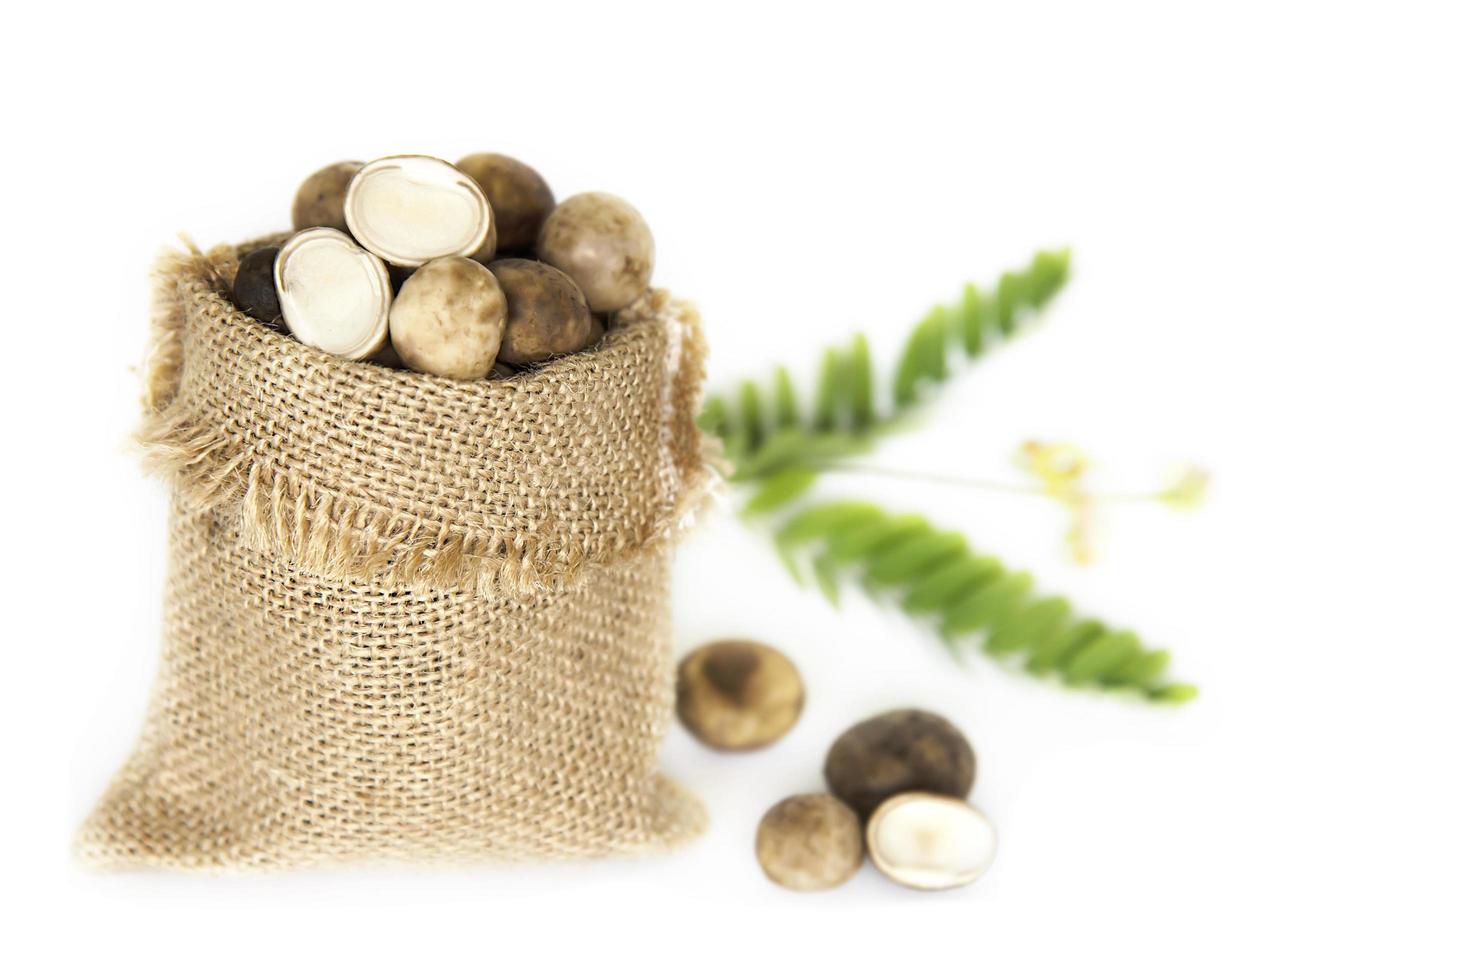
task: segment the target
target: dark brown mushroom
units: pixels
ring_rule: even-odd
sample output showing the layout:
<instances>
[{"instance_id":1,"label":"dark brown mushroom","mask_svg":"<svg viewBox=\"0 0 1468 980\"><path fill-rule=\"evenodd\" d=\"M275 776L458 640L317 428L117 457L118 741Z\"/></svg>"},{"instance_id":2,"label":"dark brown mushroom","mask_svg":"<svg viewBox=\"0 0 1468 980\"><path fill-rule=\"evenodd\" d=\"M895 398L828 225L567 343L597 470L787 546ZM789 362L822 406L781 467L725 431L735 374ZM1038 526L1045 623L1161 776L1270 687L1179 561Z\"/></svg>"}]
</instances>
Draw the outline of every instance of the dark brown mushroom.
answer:
<instances>
[{"instance_id":1,"label":"dark brown mushroom","mask_svg":"<svg viewBox=\"0 0 1468 980\"><path fill-rule=\"evenodd\" d=\"M555 198L547 183L536 170L513 158L496 153L476 153L465 157L456 164L457 168L475 180L484 192L493 210L500 252L523 255L533 249L545 220L555 206Z\"/></svg>"},{"instance_id":2,"label":"dark brown mushroom","mask_svg":"<svg viewBox=\"0 0 1468 980\"><path fill-rule=\"evenodd\" d=\"M392 345L389 338L389 342L385 344L374 354L368 360L372 363L394 370L407 370L406 366Z\"/></svg>"},{"instance_id":3,"label":"dark brown mushroom","mask_svg":"<svg viewBox=\"0 0 1468 980\"><path fill-rule=\"evenodd\" d=\"M291 212L293 227L297 231L312 227L329 227L344 232L349 232L344 215L344 204L348 185L364 164L358 161L342 161L325 167L309 176L300 186L294 199Z\"/></svg>"},{"instance_id":4,"label":"dark brown mushroom","mask_svg":"<svg viewBox=\"0 0 1468 980\"><path fill-rule=\"evenodd\" d=\"M499 351L499 360L512 365L532 364L560 355L576 352L587 346L591 331L589 311L575 283L558 269L532 260L511 258L494 261L489 268L498 280L507 300L508 312L504 335Z\"/></svg>"},{"instance_id":5,"label":"dark brown mushroom","mask_svg":"<svg viewBox=\"0 0 1468 980\"><path fill-rule=\"evenodd\" d=\"M251 251L241 259L232 287L232 293L236 307L249 316L284 333L285 325L274 280L274 265L280 250L279 246L266 246Z\"/></svg>"},{"instance_id":6,"label":"dark brown mushroom","mask_svg":"<svg viewBox=\"0 0 1468 980\"><path fill-rule=\"evenodd\" d=\"M975 781L977 764L974 752L964 735L943 717L913 708L879 714L850 728L833 743L825 761L824 774L831 791L866 819L883 801L901 792L920 791L961 798L967 796Z\"/></svg>"}]
</instances>

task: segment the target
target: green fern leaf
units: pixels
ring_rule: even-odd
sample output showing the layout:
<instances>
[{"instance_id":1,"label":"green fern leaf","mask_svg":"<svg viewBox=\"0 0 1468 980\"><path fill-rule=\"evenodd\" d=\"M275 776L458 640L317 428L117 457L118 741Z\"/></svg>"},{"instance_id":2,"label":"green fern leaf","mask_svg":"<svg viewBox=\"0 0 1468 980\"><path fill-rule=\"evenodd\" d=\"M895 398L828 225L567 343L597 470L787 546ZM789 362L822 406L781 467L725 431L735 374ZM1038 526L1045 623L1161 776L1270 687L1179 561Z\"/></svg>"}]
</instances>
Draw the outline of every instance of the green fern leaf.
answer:
<instances>
[{"instance_id":1,"label":"green fern leaf","mask_svg":"<svg viewBox=\"0 0 1468 980\"><path fill-rule=\"evenodd\" d=\"M740 421L739 444L751 450L756 449L763 443L765 436L765 414L762 390L752 381L744 381L739 388L740 412Z\"/></svg>"},{"instance_id":2,"label":"green fern leaf","mask_svg":"<svg viewBox=\"0 0 1468 980\"><path fill-rule=\"evenodd\" d=\"M722 438L727 438L729 434L730 418L727 404L721 396L710 396L705 401L697 421L698 426L705 431Z\"/></svg>"},{"instance_id":3,"label":"green fern leaf","mask_svg":"<svg viewBox=\"0 0 1468 980\"><path fill-rule=\"evenodd\" d=\"M875 421L875 408L873 400L873 377L871 360L865 335L858 333L853 340L847 359L846 375L851 424L856 431L868 430Z\"/></svg>"},{"instance_id":4,"label":"green fern leaf","mask_svg":"<svg viewBox=\"0 0 1468 980\"><path fill-rule=\"evenodd\" d=\"M794 386L788 370L783 365L776 369L774 388L775 427L779 430L786 430L796 427L800 421L798 402Z\"/></svg>"},{"instance_id":5,"label":"green fern leaf","mask_svg":"<svg viewBox=\"0 0 1468 980\"><path fill-rule=\"evenodd\" d=\"M1045 306L1062 287L1068 272L1069 252L1038 252L1026 268L1002 275L993 291L986 293L970 283L953 304L936 306L911 330L890 380L891 404L885 407L878 402L878 387L867 340L858 332L849 343L828 348L822 357L808 418L801 415L799 393L787 368L778 367L769 386L747 380L736 386L733 401L716 395L708 400L698 422L706 431L722 439L737 482L762 480L793 465L821 471L841 459L866 452L952 374L956 358L971 361L983 354L995 339L1012 335L1027 316Z\"/></svg>"},{"instance_id":6,"label":"green fern leaf","mask_svg":"<svg viewBox=\"0 0 1468 980\"><path fill-rule=\"evenodd\" d=\"M970 637L993 656L1015 655L1029 673L1056 678L1068 685L1133 691L1155 702L1180 703L1196 696L1196 687L1161 680L1169 662L1166 652L1145 649L1135 633L1111 629L1095 619L1077 619L1068 601L1058 597L1034 597L1031 575L1007 570L997 559L973 552L962 535L936 528L920 515L893 515L870 503L839 502L816 505L796 512L776 534L777 547L792 569L798 569L803 555L823 592L836 603L844 580L855 576L866 590L879 597L894 596L908 613L931 622L945 640L956 646Z\"/></svg>"},{"instance_id":7,"label":"green fern leaf","mask_svg":"<svg viewBox=\"0 0 1468 980\"><path fill-rule=\"evenodd\" d=\"M987 556L967 554L934 570L917 580L903 600L903 608L912 613L936 612L954 602L968 590L976 590L1002 573L1003 567L998 561Z\"/></svg>"},{"instance_id":8,"label":"green fern leaf","mask_svg":"<svg viewBox=\"0 0 1468 980\"><path fill-rule=\"evenodd\" d=\"M764 480L745 504L743 512L747 517L773 512L796 500L809 490L820 474L815 470L805 467L794 467L778 472Z\"/></svg>"}]
</instances>

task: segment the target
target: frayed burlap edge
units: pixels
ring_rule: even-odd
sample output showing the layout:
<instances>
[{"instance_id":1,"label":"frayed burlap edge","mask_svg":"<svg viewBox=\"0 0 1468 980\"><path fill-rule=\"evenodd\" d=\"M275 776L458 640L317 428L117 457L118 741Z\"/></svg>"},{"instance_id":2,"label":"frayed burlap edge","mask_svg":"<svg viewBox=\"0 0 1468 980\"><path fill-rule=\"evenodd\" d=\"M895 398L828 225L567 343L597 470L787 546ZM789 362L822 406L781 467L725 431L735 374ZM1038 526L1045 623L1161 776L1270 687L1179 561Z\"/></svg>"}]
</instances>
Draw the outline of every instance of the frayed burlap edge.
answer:
<instances>
[{"instance_id":1,"label":"frayed burlap edge","mask_svg":"<svg viewBox=\"0 0 1468 980\"><path fill-rule=\"evenodd\" d=\"M237 516L246 542L282 555L306 571L336 577L380 577L388 584L473 589L484 595L503 593L524 595L568 586L586 566L626 558L676 539L702 514L720 477L719 450L694 423L702 388L706 345L696 307L661 290L652 290L616 316L619 326L655 319L665 322L671 341L664 445L669 465L681 475L683 492L665 516L641 539L616 541L590 555L561 540L529 541L513 536L434 529L366 502L345 499L251 455L250 449L176 403L184 354L182 333L186 312L181 283L200 278L216 280L247 248L281 239L273 235L239 247L219 246L204 254L186 240L187 252L166 250L156 262L153 325L144 367L143 421L134 437L145 469L168 480L188 506L199 510L221 508Z\"/></svg>"}]
</instances>

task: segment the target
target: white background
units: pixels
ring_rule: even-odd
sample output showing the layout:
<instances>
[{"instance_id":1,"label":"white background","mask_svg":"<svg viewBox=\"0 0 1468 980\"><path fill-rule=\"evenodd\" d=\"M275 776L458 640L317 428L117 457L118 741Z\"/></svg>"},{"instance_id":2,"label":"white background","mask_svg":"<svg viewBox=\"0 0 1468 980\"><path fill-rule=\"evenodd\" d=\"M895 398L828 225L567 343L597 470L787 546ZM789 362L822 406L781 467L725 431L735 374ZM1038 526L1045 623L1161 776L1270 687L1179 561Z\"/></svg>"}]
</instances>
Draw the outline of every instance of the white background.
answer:
<instances>
[{"instance_id":1,"label":"white background","mask_svg":"<svg viewBox=\"0 0 1468 980\"><path fill-rule=\"evenodd\" d=\"M797 966L863 976L939 958L957 976L1279 975L1317 969L1406 976L1463 975L1465 839L1465 413L1468 38L1451 4L1257 4L771 5L460 5L407 4L30 7L7 23L4 274L12 372L1 387L10 442L5 464L6 728L6 960L46 972L146 970L156 976L565 974L792 975ZM1042 325L960 381L922 433L891 445L883 463L1011 480L1013 447L1028 437L1076 440L1098 461L1097 485L1126 490L1155 484L1173 460L1199 461L1216 476L1206 507L1190 515L1142 505L1105 511L1098 564L1082 571L1064 559L1062 511L1050 501L848 478L822 486L920 509L1092 610L1173 650L1177 674L1203 687L1197 703L1172 711L1055 689L979 661L958 667L918 628L853 596L838 613L787 580L762 537L725 512L687 543L677 573L677 647L744 633L784 647L806 673L810 707L792 736L763 754L720 758L672 732L665 767L704 795L714 819L706 838L668 859L493 871L316 874L222 879L82 873L70 864L67 840L135 738L156 660L165 499L127 457L152 255L183 230L205 245L283 228L296 182L322 163L400 151L458 155L503 150L538 166L560 195L603 188L634 201L658 237L657 281L701 303L717 386L867 328L882 362L926 306L1055 244L1075 247L1075 279ZM838 892L796 896L765 883L750 853L758 814L786 793L817 789L824 748L851 721L901 703L940 709L966 729L981 755L975 798L1001 832L997 865L973 888L935 896L902 891L868 869Z\"/></svg>"}]
</instances>

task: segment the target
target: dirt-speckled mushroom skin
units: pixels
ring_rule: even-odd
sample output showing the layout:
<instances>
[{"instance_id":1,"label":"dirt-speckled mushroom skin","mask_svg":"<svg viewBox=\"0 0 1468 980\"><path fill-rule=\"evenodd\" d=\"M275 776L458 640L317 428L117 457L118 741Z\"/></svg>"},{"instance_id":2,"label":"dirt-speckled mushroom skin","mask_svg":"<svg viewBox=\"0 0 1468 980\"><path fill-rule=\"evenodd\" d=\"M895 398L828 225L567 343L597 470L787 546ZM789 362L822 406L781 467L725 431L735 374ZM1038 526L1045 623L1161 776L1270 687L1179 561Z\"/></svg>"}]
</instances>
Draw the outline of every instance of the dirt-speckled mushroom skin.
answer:
<instances>
[{"instance_id":1,"label":"dirt-speckled mushroom skin","mask_svg":"<svg viewBox=\"0 0 1468 980\"><path fill-rule=\"evenodd\" d=\"M589 310L574 282L561 272L545 264L531 260L510 258L494 262L489 267L499 281L508 303L508 316L499 355L499 360L512 365L531 364L584 349L587 345L591 330Z\"/></svg>"},{"instance_id":2,"label":"dirt-speckled mushroom skin","mask_svg":"<svg viewBox=\"0 0 1468 980\"><path fill-rule=\"evenodd\" d=\"M291 213L294 230L300 230L311 227L328 227L349 233L344 214L344 205L347 187L363 164L359 161L342 161L325 167L309 176L301 185L294 199Z\"/></svg>"},{"instance_id":3,"label":"dirt-speckled mushroom skin","mask_svg":"<svg viewBox=\"0 0 1468 980\"><path fill-rule=\"evenodd\" d=\"M678 665L676 689L676 712L682 724L696 739L714 748L739 751L759 748L773 743L789 731L797 721L804 707L804 688L800 674L788 658L770 646L747 640L725 640L704 645L688 654Z\"/></svg>"},{"instance_id":4,"label":"dirt-speckled mushroom skin","mask_svg":"<svg viewBox=\"0 0 1468 980\"><path fill-rule=\"evenodd\" d=\"M864 857L864 845L860 819L850 808L828 793L791 796L772 807L762 818L756 833L756 857L765 873L775 883L794 890L809 891L832 888L851 878L859 869Z\"/></svg>"},{"instance_id":5,"label":"dirt-speckled mushroom skin","mask_svg":"<svg viewBox=\"0 0 1468 980\"><path fill-rule=\"evenodd\" d=\"M284 333L285 325L274 280L274 264L280 250L279 246L266 246L252 251L241 259L232 287L232 293L236 307L249 316Z\"/></svg>"},{"instance_id":6,"label":"dirt-speckled mushroom skin","mask_svg":"<svg viewBox=\"0 0 1468 980\"><path fill-rule=\"evenodd\" d=\"M544 222L555 206L555 198L548 184L534 169L511 157L493 153L476 153L465 157L456 164L457 168L475 180L484 192L493 210L500 252L525 253L534 248Z\"/></svg>"},{"instance_id":7,"label":"dirt-speckled mushroom skin","mask_svg":"<svg viewBox=\"0 0 1468 980\"><path fill-rule=\"evenodd\" d=\"M415 370L457 380L478 380L489 375L500 349L507 316L507 300L494 275L479 263L464 257L444 257L424 263L402 286L389 312L389 328L392 344L404 364Z\"/></svg>"},{"instance_id":8,"label":"dirt-speckled mushroom skin","mask_svg":"<svg viewBox=\"0 0 1468 980\"><path fill-rule=\"evenodd\" d=\"M964 735L943 717L922 710L906 709L884 713L855 725L840 736L829 750L823 771L830 790L866 819L884 800L903 792L920 791L961 798L968 795L975 781L977 765L974 752Z\"/></svg>"},{"instance_id":9,"label":"dirt-speckled mushroom skin","mask_svg":"<svg viewBox=\"0 0 1468 980\"><path fill-rule=\"evenodd\" d=\"M640 214L629 203L611 194L594 192L575 195L559 204L544 223L537 248L541 260L559 268L575 281L593 311L601 312L618 310L632 303L649 287L654 263L654 244L650 230Z\"/></svg>"}]
</instances>

